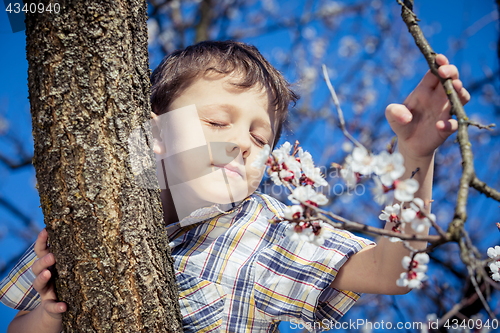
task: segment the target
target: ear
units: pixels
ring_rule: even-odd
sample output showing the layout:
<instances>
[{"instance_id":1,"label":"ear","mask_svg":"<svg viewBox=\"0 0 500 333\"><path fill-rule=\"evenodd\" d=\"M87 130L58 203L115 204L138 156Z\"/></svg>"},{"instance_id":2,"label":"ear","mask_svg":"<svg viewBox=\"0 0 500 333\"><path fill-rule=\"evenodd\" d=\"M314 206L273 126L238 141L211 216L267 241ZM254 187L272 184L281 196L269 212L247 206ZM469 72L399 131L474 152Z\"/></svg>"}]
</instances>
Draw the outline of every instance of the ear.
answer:
<instances>
[{"instance_id":1,"label":"ear","mask_svg":"<svg viewBox=\"0 0 500 333\"><path fill-rule=\"evenodd\" d=\"M154 153L159 154L164 154L166 151L165 146L162 141L160 136L160 132L157 125L158 117L155 113L151 112L151 120L153 139L153 149Z\"/></svg>"},{"instance_id":2,"label":"ear","mask_svg":"<svg viewBox=\"0 0 500 333\"><path fill-rule=\"evenodd\" d=\"M166 152L165 146L164 146L163 142L162 142L156 138L153 138L153 149L154 153L158 154L159 155L165 154Z\"/></svg>"}]
</instances>

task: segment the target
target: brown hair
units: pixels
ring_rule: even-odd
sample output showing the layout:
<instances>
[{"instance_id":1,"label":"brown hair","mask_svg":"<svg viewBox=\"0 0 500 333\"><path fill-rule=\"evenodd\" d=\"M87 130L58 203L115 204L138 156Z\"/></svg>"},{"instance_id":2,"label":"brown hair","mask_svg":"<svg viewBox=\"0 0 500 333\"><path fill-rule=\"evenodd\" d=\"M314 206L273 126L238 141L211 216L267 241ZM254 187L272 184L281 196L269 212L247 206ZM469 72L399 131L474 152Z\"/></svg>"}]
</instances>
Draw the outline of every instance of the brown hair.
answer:
<instances>
[{"instance_id":1,"label":"brown hair","mask_svg":"<svg viewBox=\"0 0 500 333\"><path fill-rule=\"evenodd\" d=\"M189 46L182 50L178 50L165 57L151 75L151 102L155 113L159 115L165 113L173 100L196 79L211 72L228 75L236 71L240 72L242 76L241 82L231 83L242 88L250 88L257 84L270 90L273 97L273 105L277 109L278 121L278 126L274 143L275 146L281 135L283 124L286 119L290 103L295 104L299 97L295 92L291 90L290 85L279 71L272 66L260 53L256 47L241 42L231 41L204 41L197 44Z\"/></svg>"}]
</instances>

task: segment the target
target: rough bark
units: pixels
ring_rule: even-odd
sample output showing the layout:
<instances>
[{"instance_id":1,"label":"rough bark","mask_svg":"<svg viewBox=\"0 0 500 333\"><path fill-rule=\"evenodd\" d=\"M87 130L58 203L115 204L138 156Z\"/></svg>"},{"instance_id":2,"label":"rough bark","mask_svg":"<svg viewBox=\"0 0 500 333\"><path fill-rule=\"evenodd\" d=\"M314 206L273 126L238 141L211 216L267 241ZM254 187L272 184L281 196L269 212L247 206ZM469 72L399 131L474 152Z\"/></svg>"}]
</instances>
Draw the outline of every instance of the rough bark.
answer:
<instances>
[{"instance_id":1,"label":"rough bark","mask_svg":"<svg viewBox=\"0 0 500 333\"><path fill-rule=\"evenodd\" d=\"M132 167L129 135L137 128L149 135L151 130L148 121L151 108L149 102L150 88L147 43L147 2L135 0L82 1L60 0L60 13L27 14L26 23L29 97L31 108L35 154L32 162L35 166L41 205L52 251L56 259L56 289L59 299L68 304L68 310L63 317L64 332L182 332L175 277L163 221L159 190L146 188L137 182ZM142 161L149 165L154 159L152 149L142 150ZM151 145L147 134L139 139L146 148Z\"/></svg>"}]
</instances>

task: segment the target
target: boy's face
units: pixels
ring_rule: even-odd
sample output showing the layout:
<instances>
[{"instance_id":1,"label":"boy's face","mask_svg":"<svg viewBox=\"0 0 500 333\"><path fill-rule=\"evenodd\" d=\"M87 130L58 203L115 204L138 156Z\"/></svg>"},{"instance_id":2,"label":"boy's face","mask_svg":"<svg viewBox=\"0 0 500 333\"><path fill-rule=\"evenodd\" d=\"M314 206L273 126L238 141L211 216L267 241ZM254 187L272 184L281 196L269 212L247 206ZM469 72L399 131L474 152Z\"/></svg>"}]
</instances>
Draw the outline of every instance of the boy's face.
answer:
<instances>
[{"instance_id":1,"label":"boy's face","mask_svg":"<svg viewBox=\"0 0 500 333\"><path fill-rule=\"evenodd\" d=\"M265 144L273 146L275 135L275 124L276 116L270 93L258 85L248 89L235 87L229 82L238 82L239 76L213 76L197 79L176 98L172 102L167 113L163 114L159 125L164 146L162 156L170 190L188 193L184 197L201 199L207 205L215 203L225 204L242 200L256 190L262 178L265 168L259 169L251 167L252 163Z\"/></svg>"}]
</instances>

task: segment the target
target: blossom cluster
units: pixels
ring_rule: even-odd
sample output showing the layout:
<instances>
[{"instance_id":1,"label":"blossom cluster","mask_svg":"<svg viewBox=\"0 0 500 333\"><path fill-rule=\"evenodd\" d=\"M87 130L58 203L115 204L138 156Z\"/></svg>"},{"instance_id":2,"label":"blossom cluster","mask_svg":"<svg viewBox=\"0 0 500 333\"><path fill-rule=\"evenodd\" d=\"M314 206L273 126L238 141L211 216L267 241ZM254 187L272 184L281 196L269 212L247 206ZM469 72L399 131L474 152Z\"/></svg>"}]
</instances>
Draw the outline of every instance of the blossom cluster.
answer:
<instances>
[{"instance_id":1,"label":"blossom cluster","mask_svg":"<svg viewBox=\"0 0 500 333\"><path fill-rule=\"evenodd\" d=\"M402 259L402 265L408 271L401 273L400 277L396 282L398 286L402 287L415 288L420 289L422 285L422 281L425 281L428 277L424 274L427 270L427 265L429 261L429 257L427 253L418 253L412 257L406 256Z\"/></svg>"},{"instance_id":2,"label":"blossom cluster","mask_svg":"<svg viewBox=\"0 0 500 333\"><path fill-rule=\"evenodd\" d=\"M424 231L426 227L430 227L436 220L435 214L426 214L423 212L424 202L421 198L414 198L410 203L410 208L401 209L400 204L395 204L391 206L386 206L379 216L379 219L389 222L396 223L392 231L400 232L399 227L409 223L414 231L420 232ZM391 241L402 241L398 238L391 238Z\"/></svg>"},{"instance_id":3,"label":"blossom cluster","mask_svg":"<svg viewBox=\"0 0 500 333\"><path fill-rule=\"evenodd\" d=\"M315 187L328 185L326 181L323 177L319 168L315 167L312 157L309 152L305 152L295 144L293 153L291 153L292 146L289 142L285 142L280 148L276 149L270 155L270 148L267 144L251 165L256 168L261 168L265 165L270 166L270 177L276 185L282 185L283 180L295 186L306 185L311 185Z\"/></svg>"},{"instance_id":4,"label":"blossom cluster","mask_svg":"<svg viewBox=\"0 0 500 333\"><path fill-rule=\"evenodd\" d=\"M488 257L494 259L496 259L496 261L490 262L489 267L492 273L492 279L498 282L500 282L500 246L495 246L494 248L492 247L488 248L487 253Z\"/></svg>"},{"instance_id":5,"label":"blossom cluster","mask_svg":"<svg viewBox=\"0 0 500 333\"><path fill-rule=\"evenodd\" d=\"M339 171L348 186L354 186L361 178L361 176L370 176L375 173L375 188L373 189L374 199L380 204L385 204L388 200L388 193L393 189L395 199L404 202L411 201L414 197L414 193L418 190L419 186L418 182L414 179L398 180L405 172L403 156L397 152L390 154L385 150L376 156L364 148L357 147L353 149L352 154L346 157L344 167Z\"/></svg>"},{"instance_id":6,"label":"blossom cluster","mask_svg":"<svg viewBox=\"0 0 500 333\"><path fill-rule=\"evenodd\" d=\"M265 166L269 166L268 173L273 182L277 185L288 185L292 193L287 197L294 205L286 208L284 212L286 220L290 221L290 225L287 230L287 236L290 236L292 240L301 240L313 243L320 246L324 243L324 225L322 221L314 218L316 214L311 207L317 207L320 205L325 205L328 201L325 195L315 190L314 188L327 185L326 181L321 173L320 168L315 167L312 157L308 152L298 147L298 141L294 146L292 152L292 146L289 142L285 142L281 147L275 150L270 155L270 148L267 144L251 165L256 168L261 168Z\"/></svg>"},{"instance_id":7,"label":"blossom cluster","mask_svg":"<svg viewBox=\"0 0 500 333\"><path fill-rule=\"evenodd\" d=\"M319 168L316 168L310 154L298 147L298 141L293 147L289 142L285 142L281 147L270 153L270 147L266 145L251 166L258 168L269 166L268 173L273 182L277 185L286 185L292 193L287 198L294 204L285 209L283 218L291 223L285 234L293 240L301 240L314 243L321 247L325 239L323 222L316 217L315 207L326 204L328 200L322 193L315 191L316 187L328 185ZM424 214L424 201L419 198L414 198L414 193L418 190L419 184L415 179L399 180L405 171L402 154L383 152L377 155L373 155L363 148L356 147L346 159L346 164L341 170L341 174L348 184L352 185L357 183L363 175L376 175L376 182L381 185L378 197L384 196L388 192L393 190L396 199L410 204L410 208L403 208L402 204L396 204L385 207L379 218L388 222L394 222L393 232L401 232L399 228L409 224L417 232L421 232L435 221L434 214ZM414 256L404 258L402 263L407 272L402 273L396 284L400 286L407 286L411 288L420 288L426 277L427 264L430 258L424 253L419 253ZM391 237L391 242L402 241L397 237Z\"/></svg>"}]
</instances>

